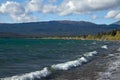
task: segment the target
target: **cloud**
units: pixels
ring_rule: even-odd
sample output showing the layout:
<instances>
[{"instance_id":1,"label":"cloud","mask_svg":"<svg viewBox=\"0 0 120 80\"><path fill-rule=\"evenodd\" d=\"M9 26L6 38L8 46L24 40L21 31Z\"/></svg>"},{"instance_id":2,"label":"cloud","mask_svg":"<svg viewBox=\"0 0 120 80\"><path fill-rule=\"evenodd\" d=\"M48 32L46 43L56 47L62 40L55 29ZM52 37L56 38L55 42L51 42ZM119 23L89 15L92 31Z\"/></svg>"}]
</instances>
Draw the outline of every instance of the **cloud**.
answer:
<instances>
[{"instance_id":1,"label":"cloud","mask_svg":"<svg viewBox=\"0 0 120 80\"><path fill-rule=\"evenodd\" d=\"M3 13L14 14L18 15L24 13L24 9L19 3L10 1L6 1L8 2L2 4L0 7L0 12Z\"/></svg>"},{"instance_id":2,"label":"cloud","mask_svg":"<svg viewBox=\"0 0 120 80\"><path fill-rule=\"evenodd\" d=\"M58 7L59 14L62 15L67 15L75 12L76 8L75 4L71 1L66 1L62 3L61 6Z\"/></svg>"},{"instance_id":3,"label":"cloud","mask_svg":"<svg viewBox=\"0 0 120 80\"><path fill-rule=\"evenodd\" d=\"M30 16L25 14L22 14L18 16L14 15L11 15L12 19L16 22L16 21L19 22L34 22L38 21L38 18L34 16Z\"/></svg>"},{"instance_id":4,"label":"cloud","mask_svg":"<svg viewBox=\"0 0 120 80\"><path fill-rule=\"evenodd\" d=\"M56 5L48 4L44 4L43 5L42 0L32 0L28 2L26 8L26 9L28 13L31 12L37 12L46 13L50 13L57 12L57 6ZM56 0L49 0L50 2L54 2Z\"/></svg>"},{"instance_id":5,"label":"cloud","mask_svg":"<svg viewBox=\"0 0 120 80\"><path fill-rule=\"evenodd\" d=\"M116 19L120 19L120 13L114 18Z\"/></svg>"},{"instance_id":6,"label":"cloud","mask_svg":"<svg viewBox=\"0 0 120 80\"><path fill-rule=\"evenodd\" d=\"M57 6L49 5L44 5L42 11L44 13L56 13Z\"/></svg>"},{"instance_id":7,"label":"cloud","mask_svg":"<svg viewBox=\"0 0 120 80\"><path fill-rule=\"evenodd\" d=\"M3 14L7 14L12 18L14 22L31 22L32 20L32 22L37 20L37 18L29 16L28 12L27 14L25 8L19 3L11 1L7 1L6 3L2 3L0 7L0 12Z\"/></svg>"},{"instance_id":8,"label":"cloud","mask_svg":"<svg viewBox=\"0 0 120 80\"><path fill-rule=\"evenodd\" d=\"M120 11L118 10L113 10L109 11L106 15L105 18L111 18L116 19L120 19Z\"/></svg>"},{"instance_id":9,"label":"cloud","mask_svg":"<svg viewBox=\"0 0 120 80\"><path fill-rule=\"evenodd\" d=\"M64 1L60 4L52 5L54 4L44 4L42 0L32 0L28 2L26 8L28 11L29 13L29 11L34 12L49 13L57 13L62 16L71 14L75 14L88 13L96 11L106 10L120 7L120 0L101 0L103 1L99 0L62 0ZM56 0L47 0L50 2L56 2Z\"/></svg>"},{"instance_id":10,"label":"cloud","mask_svg":"<svg viewBox=\"0 0 120 80\"><path fill-rule=\"evenodd\" d=\"M57 2L57 0L48 0L49 3L53 3Z\"/></svg>"},{"instance_id":11,"label":"cloud","mask_svg":"<svg viewBox=\"0 0 120 80\"><path fill-rule=\"evenodd\" d=\"M42 1L40 0L32 0L26 3L26 7L25 7L28 12L36 12L41 11L43 4L42 6Z\"/></svg>"},{"instance_id":12,"label":"cloud","mask_svg":"<svg viewBox=\"0 0 120 80\"><path fill-rule=\"evenodd\" d=\"M64 0L64 1L60 6L59 8L61 9L59 9L60 15L77 14L76 13L78 14L81 13L87 13L95 11L98 11L110 9L120 7L119 3L120 5L120 0L101 0L103 1L99 0Z\"/></svg>"},{"instance_id":13,"label":"cloud","mask_svg":"<svg viewBox=\"0 0 120 80\"><path fill-rule=\"evenodd\" d=\"M98 17L99 16L93 15L92 14L92 19L97 19Z\"/></svg>"},{"instance_id":14,"label":"cloud","mask_svg":"<svg viewBox=\"0 0 120 80\"><path fill-rule=\"evenodd\" d=\"M59 0L45 0L49 2L44 2L44 0L28 0L22 3L17 2L13 1L6 1L5 3L1 3L0 8L0 14L7 14L16 22L27 22L39 20L34 14L35 13L41 14L42 12L43 14L52 13L59 14L61 16L69 15L71 14L75 14L90 13L98 11L109 10L116 8L120 8L120 0L101 0L103 1L99 0L64 0L58 4L57 1ZM109 15L113 14L117 14L115 13L108 13L106 16L106 18L112 17ZM114 18L119 19L120 15L118 12L117 15L114 16ZM33 14L35 16L33 16L29 14ZM96 18L96 16L93 16L93 18ZM52 4L53 3L55 4Z\"/></svg>"}]
</instances>

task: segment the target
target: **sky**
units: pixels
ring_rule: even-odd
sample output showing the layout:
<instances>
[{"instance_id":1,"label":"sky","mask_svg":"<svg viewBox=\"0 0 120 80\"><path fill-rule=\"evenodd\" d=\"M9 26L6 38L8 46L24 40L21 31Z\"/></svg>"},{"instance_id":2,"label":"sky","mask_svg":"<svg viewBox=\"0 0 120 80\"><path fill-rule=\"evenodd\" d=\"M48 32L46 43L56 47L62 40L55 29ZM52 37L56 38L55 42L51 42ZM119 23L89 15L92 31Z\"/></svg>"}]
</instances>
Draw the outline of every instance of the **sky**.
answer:
<instances>
[{"instance_id":1,"label":"sky","mask_svg":"<svg viewBox=\"0 0 120 80\"><path fill-rule=\"evenodd\" d=\"M81 21L87 21L99 24L110 24L119 20L120 20L120 0L0 0L0 23L20 23L35 22L46 21L63 20Z\"/></svg>"}]
</instances>

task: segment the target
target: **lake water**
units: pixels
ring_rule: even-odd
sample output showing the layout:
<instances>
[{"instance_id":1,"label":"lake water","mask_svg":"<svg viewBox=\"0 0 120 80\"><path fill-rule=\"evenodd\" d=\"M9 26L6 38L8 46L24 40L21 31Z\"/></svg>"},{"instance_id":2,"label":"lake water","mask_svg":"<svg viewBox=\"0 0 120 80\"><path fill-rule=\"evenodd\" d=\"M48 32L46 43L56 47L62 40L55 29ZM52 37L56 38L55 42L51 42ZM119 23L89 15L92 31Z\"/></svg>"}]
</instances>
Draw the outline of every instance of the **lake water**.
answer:
<instances>
[{"instance_id":1,"label":"lake water","mask_svg":"<svg viewBox=\"0 0 120 80\"><path fill-rule=\"evenodd\" d=\"M35 80L40 79L43 77L45 77L51 75L54 71L56 72L60 70L68 70L82 65L92 60L97 55L104 53L108 54L110 50L113 49L116 44L115 42L102 41L84 40L71 40L49 39L0 39L0 79L3 80Z\"/></svg>"}]
</instances>

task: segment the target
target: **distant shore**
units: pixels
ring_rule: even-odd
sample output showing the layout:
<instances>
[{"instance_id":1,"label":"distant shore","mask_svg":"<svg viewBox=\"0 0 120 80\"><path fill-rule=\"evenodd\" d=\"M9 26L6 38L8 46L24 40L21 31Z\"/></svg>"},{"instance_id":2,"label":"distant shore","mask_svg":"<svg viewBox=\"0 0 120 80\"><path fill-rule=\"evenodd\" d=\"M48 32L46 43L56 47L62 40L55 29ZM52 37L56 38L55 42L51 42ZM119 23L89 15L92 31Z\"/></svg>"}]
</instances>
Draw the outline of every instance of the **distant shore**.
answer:
<instances>
[{"instance_id":1,"label":"distant shore","mask_svg":"<svg viewBox=\"0 0 120 80\"><path fill-rule=\"evenodd\" d=\"M113 30L109 32L101 32L97 34L91 35L87 35L73 36L68 35L70 36L46 36L40 35L42 36L38 35L40 36L25 35L11 34L7 33L6 35L5 33L1 35L0 34L0 38L21 38L36 39L63 39L68 40L72 39L77 40L92 40L107 41L120 41L120 30Z\"/></svg>"},{"instance_id":2,"label":"distant shore","mask_svg":"<svg viewBox=\"0 0 120 80\"><path fill-rule=\"evenodd\" d=\"M0 36L0 39L8 38L9 39L13 38L20 39L54 39L52 40L57 39L70 40L90 40L103 41L114 41L117 42L115 41L120 42L120 39L93 39L83 38L69 37L39 37L41 38L37 37L38 38L34 37L3 37L1 38Z\"/></svg>"},{"instance_id":3,"label":"distant shore","mask_svg":"<svg viewBox=\"0 0 120 80\"><path fill-rule=\"evenodd\" d=\"M60 36L62 37L57 36L53 37L45 37L42 39L70 39L83 40L97 40L102 41L100 40L105 41L120 41L120 30L113 30L109 32L102 32L95 35L88 35L74 36L62 36L64 37Z\"/></svg>"}]
</instances>

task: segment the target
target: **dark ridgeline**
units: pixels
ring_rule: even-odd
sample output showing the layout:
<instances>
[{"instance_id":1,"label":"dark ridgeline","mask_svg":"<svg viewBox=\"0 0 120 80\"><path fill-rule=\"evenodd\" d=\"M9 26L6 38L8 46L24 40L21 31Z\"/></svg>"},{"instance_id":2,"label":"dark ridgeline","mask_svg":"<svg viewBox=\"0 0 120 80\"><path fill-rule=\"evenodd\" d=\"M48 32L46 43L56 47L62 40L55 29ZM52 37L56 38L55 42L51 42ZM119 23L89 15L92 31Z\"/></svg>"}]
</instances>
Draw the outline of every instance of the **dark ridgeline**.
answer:
<instances>
[{"instance_id":1,"label":"dark ridgeline","mask_svg":"<svg viewBox=\"0 0 120 80\"><path fill-rule=\"evenodd\" d=\"M42 22L38 22L24 23L8 24L1 23L0 26L0 37L46 37L51 36L49 37L56 36L76 36L85 35L92 34L90 35L96 34L100 32L106 32L116 29L120 29L120 21L109 25L102 24L100 25L88 22L82 21L69 21L65 20L63 21L54 21Z\"/></svg>"},{"instance_id":2,"label":"dark ridgeline","mask_svg":"<svg viewBox=\"0 0 120 80\"><path fill-rule=\"evenodd\" d=\"M112 23L115 25L120 25L120 21L116 21L118 22Z\"/></svg>"}]
</instances>

